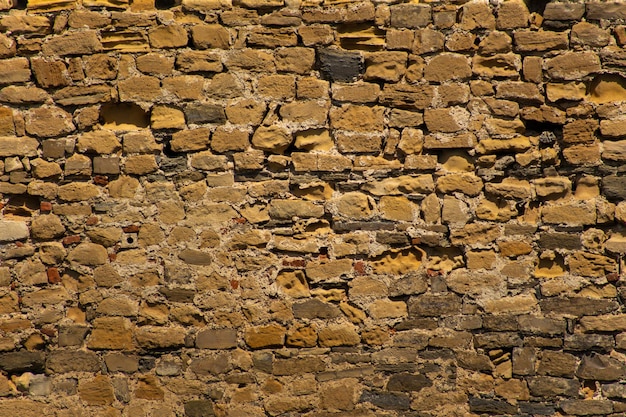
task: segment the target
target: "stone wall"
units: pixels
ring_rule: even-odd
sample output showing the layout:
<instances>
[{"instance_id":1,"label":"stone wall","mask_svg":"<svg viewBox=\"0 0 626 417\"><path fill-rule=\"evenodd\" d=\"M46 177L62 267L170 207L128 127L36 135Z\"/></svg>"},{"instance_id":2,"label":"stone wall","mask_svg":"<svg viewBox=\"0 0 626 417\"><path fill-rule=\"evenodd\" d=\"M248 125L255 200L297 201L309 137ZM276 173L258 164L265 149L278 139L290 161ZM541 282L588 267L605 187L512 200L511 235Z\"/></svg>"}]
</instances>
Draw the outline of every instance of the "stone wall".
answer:
<instances>
[{"instance_id":1,"label":"stone wall","mask_svg":"<svg viewBox=\"0 0 626 417\"><path fill-rule=\"evenodd\" d=\"M622 253L626 253L626 175L626 78L626 2L462 1L409 3L327 0L117 0L0 0L0 416L110 417L409 416L418 417L624 415L626 407L626 324Z\"/></svg>"}]
</instances>

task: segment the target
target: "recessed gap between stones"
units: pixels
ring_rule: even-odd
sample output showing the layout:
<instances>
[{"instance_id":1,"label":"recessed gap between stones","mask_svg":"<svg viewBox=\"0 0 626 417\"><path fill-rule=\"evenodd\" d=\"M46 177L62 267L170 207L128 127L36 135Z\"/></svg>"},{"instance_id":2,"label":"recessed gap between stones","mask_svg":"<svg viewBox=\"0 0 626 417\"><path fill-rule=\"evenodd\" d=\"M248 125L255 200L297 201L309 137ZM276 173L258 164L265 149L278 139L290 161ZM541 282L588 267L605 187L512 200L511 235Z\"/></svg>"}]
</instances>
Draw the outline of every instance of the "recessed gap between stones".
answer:
<instances>
[{"instance_id":1,"label":"recessed gap between stones","mask_svg":"<svg viewBox=\"0 0 626 417\"><path fill-rule=\"evenodd\" d=\"M626 78L623 77L617 74L601 74L594 78L589 85L588 94L589 100L595 103L600 104L613 102L626 101Z\"/></svg>"},{"instance_id":2,"label":"recessed gap between stones","mask_svg":"<svg viewBox=\"0 0 626 417\"><path fill-rule=\"evenodd\" d=\"M149 116L147 112L142 109L139 105L132 103L108 103L101 106L100 119L105 128L113 130L136 130L149 127Z\"/></svg>"},{"instance_id":3,"label":"recessed gap between stones","mask_svg":"<svg viewBox=\"0 0 626 417\"><path fill-rule=\"evenodd\" d=\"M178 6L182 3L180 0L155 0L155 8L158 10L164 10L172 8Z\"/></svg>"}]
</instances>

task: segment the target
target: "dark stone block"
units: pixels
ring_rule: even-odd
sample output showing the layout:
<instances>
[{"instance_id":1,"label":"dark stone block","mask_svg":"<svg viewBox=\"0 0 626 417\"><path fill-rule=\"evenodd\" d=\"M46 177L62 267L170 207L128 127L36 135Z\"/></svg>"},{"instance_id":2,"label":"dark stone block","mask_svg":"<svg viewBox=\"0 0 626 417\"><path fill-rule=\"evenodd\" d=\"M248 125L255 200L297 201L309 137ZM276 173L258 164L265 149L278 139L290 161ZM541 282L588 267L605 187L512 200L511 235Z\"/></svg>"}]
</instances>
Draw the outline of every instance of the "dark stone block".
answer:
<instances>
[{"instance_id":1,"label":"dark stone block","mask_svg":"<svg viewBox=\"0 0 626 417\"><path fill-rule=\"evenodd\" d=\"M287 359L279 359L274 362L273 370L272 374L279 376L294 375L308 373L315 373L323 371L326 369L325 363L321 357L310 356L308 357L302 357Z\"/></svg>"},{"instance_id":2,"label":"dark stone block","mask_svg":"<svg viewBox=\"0 0 626 417\"><path fill-rule=\"evenodd\" d=\"M208 417L215 416L213 402L209 400L193 400L185 403L184 408L185 412L185 416L190 417Z\"/></svg>"},{"instance_id":3,"label":"dark stone block","mask_svg":"<svg viewBox=\"0 0 626 417\"><path fill-rule=\"evenodd\" d=\"M567 415L605 415L613 412L613 405L611 401L607 400L565 400L560 403L560 407Z\"/></svg>"},{"instance_id":4,"label":"dark stone block","mask_svg":"<svg viewBox=\"0 0 626 417\"><path fill-rule=\"evenodd\" d=\"M185 117L188 123L202 124L203 123L211 123L222 124L226 122L226 115L223 107L219 105L198 103L189 105L184 109Z\"/></svg>"},{"instance_id":5,"label":"dark stone block","mask_svg":"<svg viewBox=\"0 0 626 417\"><path fill-rule=\"evenodd\" d=\"M566 396L578 396L579 383L576 379L571 379L543 376L527 378L529 388L531 395L539 397L551 397L563 395Z\"/></svg>"},{"instance_id":6,"label":"dark stone block","mask_svg":"<svg viewBox=\"0 0 626 417\"><path fill-rule=\"evenodd\" d=\"M416 297L411 297L408 304L408 308L410 317L413 318L422 316L433 317L448 315L453 315L460 314L461 306L462 305L460 297L454 294L440 295L429 295L427 294Z\"/></svg>"},{"instance_id":7,"label":"dark stone block","mask_svg":"<svg viewBox=\"0 0 626 417\"><path fill-rule=\"evenodd\" d=\"M165 296L169 301L174 302L188 303L192 302L196 294L194 290L189 289L177 288L160 288L159 292Z\"/></svg>"},{"instance_id":8,"label":"dark stone block","mask_svg":"<svg viewBox=\"0 0 626 417\"><path fill-rule=\"evenodd\" d=\"M400 4L398 5L394 5L390 7L390 21L392 27L414 28L426 27L431 21L431 8L429 5L419 4Z\"/></svg>"},{"instance_id":9,"label":"dark stone block","mask_svg":"<svg viewBox=\"0 0 626 417\"><path fill-rule=\"evenodd\" d=\"M556 411L554 406L545 403L523 402L518 403L520 410L520 412L525 413L532 415L553 415Z\"/></svg>"},{"instance_id":10,"label":"dark stone block","mask_svg":"<svg viewBox=\"0 0 626 417\"><path fill-rule=\"evenodd\" d=\"M95 156L93 162L93 172L96 174L120 174L120 157L105 157Z\"/></svg>"},{"instance_id":11,"label":"dark stone block","mask_svg":"<svg viewBox=\"0 0 626 417\"><path fill-rule=\"evenodd\" d=\"M580 249L581 247L580 237L576 234L562 233L555 232L557 233L539 233L539 246L544 249Z\"/></svg>"},{"instance_id":12,"label":"dark stone block","mask_svg":"<svg viewBox=\"0 0 626 417\"><path fill-rule=\"evenodd\" d=\"M404 392L419 391L426 387L432 386L432 381L423 375L403 374L396 374L391 376L388 382L387 386L387 390L390 391Z\"/></svg>"},{"instance_id":13,"label":"dark stone block","mask_svg":"<svg viewBox=\"0 0 626 417\"><path fill-rule=\"evenodd\" d=\"M590 356L584 356L576 372L576 376L582 379L588 380L605 381L615 381L623 379L626 375L626 366L618 360L605 355L596 355Z\"/></svg>"},{"instance_id":14,"label":"dark stone block","mask_svg":"<svg viewBox=\"0 0 626 417\"><path fill-rule=\"evenodd\" d=\"M483 317L483 326L486 330L497 331L518 331L518 316L513 316L503 315L501 316L487 316Z\"/></svg>"},{"instance_id":15,"label":"dark stone block","mask_svg":"<svg viewBox=\"0 0 626 417\"><path fill-rule=\"evenodd\" d=\"M360 402L368 402L383 409L390 410L408 410L410 407L410 397L405 394L395 394L378 392L368 391L364 391L360 398Z\"/></svg>"},{"instance_id":16,"label":"dark stone block","mask_svg":"<svg viewBox=\"0 0 626 417\"><path fill-rule=\"evenodd\" d=\"M101 369L99 357L96 353L88 351L54 351L50 353L46 363L46 369L51 372L56 373L79 372L97 372Z\"/></svg>"},{"instance_id":17,"label":"dark stone block","mask_svg":"<svg viewBox=\"0 0 626 417\"><path fill-rule=\"evenodd\" d=\"M258 352L253 354L253 364L254 368L263 372L268 373L272 373L273 367L274 357L271 353L267 352Z\"/></svg>"},{"instance_id":18,"label":"dark stone block","mask_svg":"<svg viewBox=\"0 0 626 417\"><path fill-rule=\"evenodd\" d=\"M507 332L494 332L490 333L477 334L474 336L476 347L487 349L497 349L514 347L522 345L522 340L517 333Z\"/></svg>"},{"instance_id":19,"label":"dark stone block","mask_svg":"<svg viewBox=\"0 0 626 417\"><path fill-rule=\"evenodd\" d=\"M615 345L614 337L610 335L592 334L574 334L572 335L566 335L564 339L564 350L582 351L595 350L609 351L613 349Z\"/></svg>"},{"instance_id":20,"label":"dark stone block","mask_svg":"<svg viewBox=\"0 0 626 417\"><path fill-rule=\"evenodd\" d=\"M479 413L502 414L512 414L517 412L517 407L505 401L485 399L474 397L469 400L470 412Z\"/></svg>"},{"instance_id":21,"label":"dark stone block","mask_svg":"<svg viewBox=\"0 0 626 417\"><path fill-rule=\"evenodd\" d=\"M337 232L364 231L391 230L395 229L394 223L380 222L334 222L332 226L333 230Z\"/></svg>"},{"instance_id":22,"label":"dark stone block","mask_svg":"<svg viewBox=\"0 0 626 417\"><path fill-rule=\"evenodd\" d=\"M398 246L399 245L403 246L408 245L409 241L408 237L405 233L399 232L378 232L376 235L376 240L378 243Z\"/></svg>"},{"instance_id":23,"label":"dark stone block","mask_svg":"<svg viewBox=\"0 0 626 417\"><path fill-rule=\"evenodd\" d=\"M364 70L363 60L360 53L327 49L323 49L318 52L320 71L324 78L334 82L351 82L360 77Z\"/></svg>"},{"instance_id":24,"label":"dark stone block","mask_svg":"<svg viewBox=\"0 0 626 417\"><path fill-rule=\"evenodd\" d=\"M603 299L593 299L582 297L557 297L540 300L539 303L542 313L555 313L565 315L579 316L594 315L599 315L609 313L618 309L619 305L615 300Z\"/></svg>"},{"instance_id":25,"label":"dark stone block","mask_svg":"<svg viewBox=\"0 0 626 417\"><path fill-rule=\"evenodd\" d=\"M331 319L340 316L341 312L335 305L323 302L317 299L313 299L293 305L293 313L295 318L301 318L312 319L316 318L323 319Z\"/></svg>"},{"instance_id":26,"label":"dark stone block","mask_svg":"<svg viewBox=\"0 0 626 417\"><path fill-rule=\"evenodd\" d=\"M44 370L45 356L44 352L37 352L20 351L16 352L12 352L0 354L0 369L10 374L21 373L25 372L40 373Z\"/></svg>"},{"instance_id":27,"label":"dark stone block","mask_svg":"<svg viewBox=\"0 0 626 417\"><path fill-rule=\"evenodd\" d=\"M626 199L626 176L621 176L609 175L611 176L604 177L602 181L602 194L608 199L612 201L622 201Z\"/></svg>"},{"instance_id":28,"label":"dark stone block","mask_svg":"<svg viewBox=\"0 0 626 417\"><path fill-rule=\"evenodd\" d=\"M542 375L548 375L553 376L573 378L577 367L578 359L577 357L568 353L550 351L547 350L542 352L541 360L538 367L538 373Z\"/></svg>"}]
</instances>

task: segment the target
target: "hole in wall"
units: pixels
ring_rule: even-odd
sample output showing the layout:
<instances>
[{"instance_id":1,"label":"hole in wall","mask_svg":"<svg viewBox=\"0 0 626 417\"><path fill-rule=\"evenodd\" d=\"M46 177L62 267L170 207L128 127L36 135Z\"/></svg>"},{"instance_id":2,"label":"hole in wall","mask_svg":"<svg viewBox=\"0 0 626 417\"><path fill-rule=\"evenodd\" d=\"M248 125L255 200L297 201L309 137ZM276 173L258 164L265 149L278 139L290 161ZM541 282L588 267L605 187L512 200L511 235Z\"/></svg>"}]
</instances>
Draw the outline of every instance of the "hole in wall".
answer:
<instances>
[{"instance_id":1,"label":"hole in wall","mask_svg":"<svg viewBox=\"0 0 626 417\"><path fill-rule=\"evenodd\" d=\"M101 106L100 117L101 122L105 128L112 130L136 130L149 127L149 116L147 112L142 109L139 105L132 103L108 103Z\"/></svg>"},{"instance_id":2,"label":"hole in wall","mask_svg":"<svg viewBox=\"0 0 626 417\"><path fill-rule=\"evenodd\" d=\"M543 15L546 5L550 0L524 0L525 3L529 11L529 12L533 13L535 12L540 14Z\"/></svg>"},{"instance_id":3,"label":"hole in wall","mask_svg":"<svg viewBox=\"0 0 626 417\"><path fill-rule=\"evenodd\" d=\"M158 10L163 10L172 8L177 6L181 4L181 2L177 0L155 0L155 8Z\"/></svg>"},{"instance_id":4,"label":"hole in wall","mask_svg":"<svg viewBox=\"0 0 626 417\"><path fill-rule=\"evenodd\" d=\"M621 101L626 101L626 78L623 77L617 74L601 74L594 78L589 85L588 94L590 101L600 104Z\"/></svg>"}]
</instances>

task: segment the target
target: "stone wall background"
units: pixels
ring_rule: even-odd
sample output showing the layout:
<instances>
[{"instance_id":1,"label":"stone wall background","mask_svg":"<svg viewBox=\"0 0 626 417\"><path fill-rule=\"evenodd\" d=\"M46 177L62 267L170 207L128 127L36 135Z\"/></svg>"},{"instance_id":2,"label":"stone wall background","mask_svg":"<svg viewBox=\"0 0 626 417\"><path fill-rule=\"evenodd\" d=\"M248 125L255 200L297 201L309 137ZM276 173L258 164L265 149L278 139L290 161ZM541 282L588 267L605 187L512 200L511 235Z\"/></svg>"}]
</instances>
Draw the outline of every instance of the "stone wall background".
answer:
<instances>
[{"instance_id":1,"label":"stone wall background","mask_svg":"<svg viewBox=\"0 0 626 417\"><path fill-rule=\"evenodd\" d=\"M626 81L622 76L626 63L626 2L439 2L407 3L317 0L141 0L1 0L0 23L0 416L234 416L479 416L625 415L626 409L626 322L621 254L626 251L626 179L623 163L626 159Z\"/></svg>"}]
</instances>

